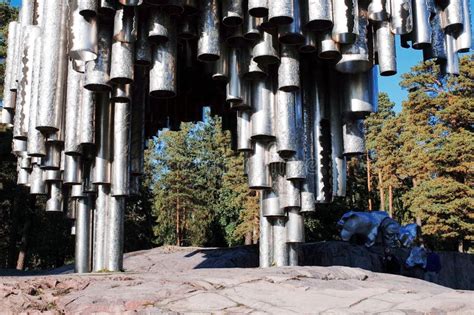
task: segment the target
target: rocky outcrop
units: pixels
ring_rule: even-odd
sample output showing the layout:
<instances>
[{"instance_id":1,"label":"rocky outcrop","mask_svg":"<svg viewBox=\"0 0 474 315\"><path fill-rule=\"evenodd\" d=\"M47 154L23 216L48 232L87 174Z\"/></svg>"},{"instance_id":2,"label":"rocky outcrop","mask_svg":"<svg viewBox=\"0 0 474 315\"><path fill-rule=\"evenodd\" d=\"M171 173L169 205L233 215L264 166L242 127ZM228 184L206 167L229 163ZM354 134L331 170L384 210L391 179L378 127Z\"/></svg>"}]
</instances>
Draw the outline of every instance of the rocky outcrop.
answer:
<instances>
[{"instance_id":1,"label":"rocky outcrop","mask_svg":"<svg viewBox=\"0 0 474 315\"><path fill-rule=\"evenodd\" d=\"M13 313L39 311L60 314L122 313L135 311L145 314L178 313L248 313L252 312L276 314L296 313L311 314L382 313L398 314L447 313L470 313L474 307L474 292L458 291L416 279L372 272L358 268L351 268L339 266L327 267L308 266L304 267L266 268L235 268L251 265L257 258L256 247L240 247L236 249L210 249L163 247L128 254L124 260L126 272L119 274L103 274L73 275L69 274L16 277L2 277L0 284L0 310ZM338 261L344 264L344 258L340 257ZM358 261L362 265L368 262Z\"/></svg>"}]
</instances>

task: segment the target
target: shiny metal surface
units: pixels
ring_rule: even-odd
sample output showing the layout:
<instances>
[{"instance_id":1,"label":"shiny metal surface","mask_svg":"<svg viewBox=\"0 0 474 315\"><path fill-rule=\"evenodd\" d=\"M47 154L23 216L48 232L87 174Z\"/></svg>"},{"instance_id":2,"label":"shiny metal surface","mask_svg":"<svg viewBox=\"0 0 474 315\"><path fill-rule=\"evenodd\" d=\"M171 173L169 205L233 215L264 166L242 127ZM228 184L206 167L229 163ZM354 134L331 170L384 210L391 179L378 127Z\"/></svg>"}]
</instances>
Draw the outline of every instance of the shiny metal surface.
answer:
<instances>
[{"instance_id":1,"label":"shiny metal surface","mask_svg":"<svg viewBox=\"0 0 474 315\"><path fill-rule=\"evenodd\" d=\"M266 165L266 148L265 144L259 141L255 141L253 144L253 150L250 155L248 163L248 183L250 188L255 189L267 189L271 187L270 178L268 169Z\"/></svg>"},{"instance_id":2,"label":"shiny metal surface","mask_svg":"<svg viewBox=\"0 0 474 315\"><path fill-rule=\"evenodd\" d=\"M177 48L176 29L176 25L173 24L168 31L173 34L167 42L163 44L157 45L152 48L153 52L153 58L150 73L150 95L159 98L171 98L176 96L177 92Z\"/></svg>"},{"instance_id":3,"label":"shiny metal surface","mask_svg":"<svg viewBox=\"0 0 474 315\"><path fill-rule=\"evenodd\" d=\"M215 0L203 0L201 4L201 15L199 21L199 32L200 36L198 40L198 54L197 58L202 61L209 62L218 60L221 56L219 40L220 23L219 22L219 1Z\"/></svg>"},{"instance_id":4,"label":"shiny metal surface","mask_svg":"<svg viewBox=\"0 0 474 315\"><path fill-rule=\"evenodd\" d=\"M118 196L127 196L129 193L130 161L130 132L131 114L130 116L131 106L129 103L114 103L113 136L113 159L111 177L111 196L117 197Z\"/></svg>"}]
</instances>

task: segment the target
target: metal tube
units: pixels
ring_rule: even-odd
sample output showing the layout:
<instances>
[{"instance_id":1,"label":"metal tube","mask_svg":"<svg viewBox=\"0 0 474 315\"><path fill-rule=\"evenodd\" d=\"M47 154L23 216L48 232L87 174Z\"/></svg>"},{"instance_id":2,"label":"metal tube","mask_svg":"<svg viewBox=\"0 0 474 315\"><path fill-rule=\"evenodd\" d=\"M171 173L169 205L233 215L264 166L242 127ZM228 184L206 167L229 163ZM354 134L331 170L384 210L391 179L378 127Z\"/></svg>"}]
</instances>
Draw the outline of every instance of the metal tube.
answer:
<instances>
[{"instance_id":1,"label":"metal tube","mask_svg":"<svg viewBox=\"0 0 474 315\"><path fill-rule=\"evenodd\" d=\"M87 18L93 16L97 15L99 5L98 0L77 0L77 10L78 8L80 14Z\"/></svg>"},{"instance_id":2,"label":"metal tube","mask_svg":"<svg viewBox=\"0 0 474 315\"><path fill-rule=\"evenodd\" d=\"M462 4L463 6L463 26L462 30L456 39L456 48L457 52L469 52L471 48L472 44L472 39L470 11L469 0L463 0Z\"/></svg>"},{"instance_id":3,"label":"metal tube","mask_svg":"<svg viewBox=\"0 0 474 315\"><path fill-rule=\"evenodd\" d=\"M42 158L42 163L41 167L46 170L60 170L62 145L60 143L54 142L47 142L46 145L46 156Z\"/></svg>"},{"instance_id":4,"label":"metal tube","mask_svg":"<svg viewBox=\"0 0 474 315\"><path fill-rule=\"evenodd\" d=\"M185 40L193 40L198 38L197 30L197 26L195 17L189 16L185 16L183 17L182 17L178 24L178 35L177 33L178 38Z\"/></svg>"},{"instance_id":5,"label":"metal tube","mask_svg":"<svg viewBox=\"0 0 474 315\"><path fill-rule=\"evenodd\" d=\"M280 206L279 193L277 190L263 190L262 193L262 213L263 217L267 218L268 217L284 217L285 213L283 207Z\"/></svg>"},{"instance_id":6,"label":"metal tube","mask_svg":"<svg viewBox=\"0 0 474 315\"><path fill-rule=\"evenodd\" d=\"M339 43L338 43L334 41L330 32L324 32L319 34L319 38L318 55L319 58L324 59L339 61L342 57L340 49Z\"/></svg>"},{"instance_id":7,"label":"metal tube","mask_svg":"<svg viewBox=\"0 0 474 315\"><path fill-rule=\"evenodd\" d=\"M431 34L430 17L431 13L428 9L428 0L413 0L413 19L414 25L412 35L411 33L413 45L411 46L415 49L422 49L430 45L431 45Z\"/></svg>"},{"instance_id":8,"label":"metal tube","mask_svg":"<svg viewBox=\"0 0 474 315\"><path fill-rule=\"evenodd\" d=\"M99 5L98 12L103 15L107 17L110 17L114 15L115 14L116 6L116 1L112 0L99 0Z\"/></svg>"},{"instance_id":9,"label":"metal tube","mask_svg":"<svg viewBox=\"0 0 474 315\"><path fill-rule=\"evenodd\" d=\"M355 16L358 21L358 35L356 39L352 44L346 45L342 45L341 49L342 55L342 59L337 63L335 67L339 72L348 73L356 73L369 70L373 65L373 55L371 43L369 40L368 27L369 27L367 15L367 11L363 8L359 7L358 15Z\"/></svg>"},{"instance_id":10,"label":"metal tube","mask_svg":"<svg viewBox=\"0 0 474 315\"><path fill-rule=\"evenodd\" d=\"M138 21L137 40L135 44L135 64L142 66L148 66L151 64L152 56L151 48L151 44L148 40L148 17L143 10L140 14Z\"/></svg>"},{"instance_id":11,"label":"metal tube","mask_svg":"<svg viewBox=\"0 0 474 315\"><path fill-rule=\"evenodd\" d=\"M378 59L379 69L380 75L385 76L389 76L397 74L396 56L395 39L393 33L391 32L389 22L385 21L380 23L376 29L376 42ZM430 34L431 37L431 31Z\"/></svg>"},{"instance_id":12,"label":"metal tube","mask_svg":"<svg viewBox=\"0 0 474 315\"><path fill-rule=\"evenodd\" d=\"M91 146L95 145L95 94L91 91L83 88L82 95L81 108L81 112L80 116L79 141L80 145L85 146Z\"/></svg>"},{"instance_id":13,"label":"metal tube","mask_svg":"<svg viewBox=\"0 0 474 315\"><path fill-rule=\"evenodd\" d=\"M446 62L445 38L444 33L441 27L440 14L435 14L431 19L430 23L432 31L431 38L431 46L423 49L423 57L424 61L431 60L429 59L434 59L436 63L440 64Z\"/></svg>"},{"instance_id":14,"label":"metal tube","mask_svg":"<svg viewBox=\"0 0 474 315\"><path fill-rule=\"evenodd\" d=\"M29 121L29 116L31 112L31 104L33 101L34 69L35 63L34 63L36 52L39 47L35 46L40 42L36 40L40 35L41 29L37 26L28 25L30 26L25 27L22 33L23 34L21 56L21 63L20 63L22 71L21 76L19 76L18 89L16 101L14 121L13 138L26 140L28 135Z\"/></svg>"},{"instance_id":15,"label":"metal tube","mask_svg":"<svg viewBox=\"0 0 474 315\"><path fill-rule=\"evenodd\" d=\"M290 243L288 244L289 258L289 266L298 266L299 264L299 252L300 252L298 243Z\"/></svg>"},{"instance_id":16,"label":"metal tube","mask_svg":"<svg viewBox=\"0 0 474 315\"><path fill-rule=\"evenodd\" d=\"M64 99L64 82L66 81L65 70L67 61L66 56L67 8L65 2L58 0L46 1L44 5L44 18L45 22L42 31L41 73L40 74L38 107L37 109L36 128L44 133L48 134L60 131L63 112L62 108ZM80 16L81 20L84 17Z\"/></svg>"},{"instance_id":17,"label":"metal tube","mask_svg":"<svg viewBox=\"0 0 474 315\"><path fill-rule=\"evenodd\" d=\"M218 81L228 81L229 79L229 60L228 55L229 57L227 46L225 43L222 43L221 48L221 56L217 61L213 62L213 70L212 79Z\"/></svg>"},{"instance_id":18,"label":"metal tube","mask_svg":"<svg viewBox=\"0 0 474 315\"><path fill-rule=\"evenodd\" d=\"M275 64L279 63L280 61L278 50L277 35L273 32L271 33L264 30L261 40L254 45L252 53L253 60L259 64L266 66L266 65Z\"/></svg>"},{"instance_id":19,"label":"metal tube","mask_svg":"<svg viewBox=\"0 0 474 315\"><path fill-rule=\"evenodd\" d=\"M198 60L208 62L218 60L221 56L219 40L219 31L220 27L219 18L219 1L215 0L203 0L201 3L201 14L199 22L199 32L200 36L198 40Z\"/></svg>"},{"instance_id":20,"label":"metal tube","mask_svg":"<svg viewBox=\"0 0 474 315\"><path fill-rule=\"evenodd\" d=\"M268 0L249 0L248 3L248 12L251 16L258 17L265 17L267 16L269 11Z\"/></svg>"},{"instance_id":21,"label":"metal tube","mask_svg":"<svg viewBox=\"0 0 474 315\"><path fill-rule=\"evenodd\" d=\"M297 144L295 140L296 136L295 104L295 95L291 92L277 91L277 99L275 117L275 129L277 145L277 153L284 158L287 158L296 153L297 148Z\"/></svg>"},{"instance_id":22,"label":"metal tube","mask_svg":"<svg viewBox=\"0 0 474 315\"><path fill-rule=\"evenodd\" d=\"M272 222L273 238L273 264L278 267L288 266L289 261L288 245L286 241L286 230L285 226L287 218L282 217L275 217Z\"/></svg>"},{"instance_id":23,"label":"metal tube","mask_svg":"<svg viewBox=\"0 0 474 315\"><path fill-rule=\"evenodd\" d=\"M14 114L14 110L10 109L3 108L1 114L1 123L4 124L7 129L12 129L13 127Z\"/></svg>"},{"instance_id":24,"label":"metal tube","mask_svg":"<svg viewBox=\"0 0 474 315\"><path fill-rule=\"evenodd\" d=\"M131 102L131 84L114 84L113 86L111 95L110 100L112 102Z\"/></svg>"},{"instance_id":25,"label":"metal tube","mask_svg":"<svg viewBox=\"0 0 474 315\"><path fill-rule=\"evenodd\" d=\"M54 181L49 183L49 198L46 202L46 204L45 211L52 212L62 212L63 210L63 202L62 185L61 181Z\"/></svg>"},{"instance_id":26,"label":"metal tube","mask_svg":"<svg viewBox=\"0 0 474 315\"><path fill-rule=\"evenodd\" d=\"M345 99L343 103L344 107L342 109L344 115L354 117L363 118L376 110L377 106L377 97L378 92L377 85L377 77L374 73L374 69L364 72L339 77L345 82L344 91Z\"/></svg>"},{"instance_id":27,"label":"metal tube","mask_svg":"<svg viewBox=\"0 0 474 315\"><path fill-rule=\"evenodd\" d=\"M43 175L43 171L38 164L33 164L30 179L29 177L30 189L30 194L33 195L46 195L47 193L47 188Z\"/></svg>"},{"instance_id":28,"label":"metal tube","mask_svg":"<svg viewBox=\"0 0 474 315\"><path fill-rule=\"evenodd\" d=\"M80 145L79 133L80 127L81 107L83 90L82 87L83 79L84 75L72 69L72 62L70 62L67 80L66 114L65 121L65 139L64 148L65 154L74 155L81 154L82 151Z\"/></svg>"},{"instance_id":29,"label":"metal tube","mask_svg":"<svg viewBox=\"0 0 474 315\"><path fill-rule=\"evenodd\" d=\"M39 93L39 80L41 68L41 37L37 36L35 44L35 53L33 63L33 67L32 90L30 106L29 110L28 127L27 152L29 156L36 156L41 157L46 155L46 151L45 142L46 140L44 136L40 131L36 129L36 120L38 103Z\"/></svg>"},{"instance_id":30,"label":"metal tube","mask_svg":"<svg viewBox=\"0 0 474 315\"><path fill-rule=\"evenodd\" d=\"M112 45L111 68L110 75L110 79L112 83L119 84L128 84L133 82L134 78L134 69L133 65L134 61L134 44L116 41Z\"/></svg>"},{"instance_id":31,"label":"metal tube","mask_svg":"<svg viewBox=\"0 0 474 315\"><path fill-rule=\"evenodd\" d=\"M248 181L250 189L265 189L270 188L269 173L266 163L266 149L265 144L259 141L255 141L253 145L253 151L250 156L248 163Z\"/></svg>"},{"instance_id":32,"label":"metal tube","mask_svg":"<svg viewBox=\"0 0 474 315\"><path fill-rule=\"evenodd\" d=\"M445 34L445 40L446 54L447 58L446 63L444 66L444 72L451 75L459 75L460 70L459 67L459 59L457 54L455 50L456 50L455 44L456 44L455 38L451 35L449 34Z\"/></svg>"},{"instance_id":33,"label":"metal tube","mask_svg":"<svg viewBox=\"0 0 474 315\"><path fill-rule=\"evenodd\" d=\"M342 44L350 44L355 42L359 34L359 30L358 9L358 0L352 0L349 1L345 0L333 0L333 19L334 25L332 31L332 36L335 41Z\"/></svg>"},{"instance_id":34,"label":"metal tube","mask_svg":"<svg viewBox=\"0 0 474 315\"><path fill-rule=\"evenodd\" d=\"M88 195L84 198L79 198L77 202L76 216L75 251L75 273L86 273L90 272L90 250L89 252L90 244L90 226L91 204L91 199Z\"/></svg>"},{"instance_id":35,"label":"metal tube","mask_svg":"<svg viewBox=\"0 0 474 315\"><path fill-rule=\"evenodd\" d=\"M123 271L123 252L124 230L124 220L125 198L121 197L110 197L109 199L109 204L106 229L107 227L106 243L107 241L106 254L106 270L111 271Z\"/></svg>"},{"instance_id":36,"label":"metal tube","mask_svg":"<svg viewBox=\"0 0 474 315\"><path fill-rule=\"evenodd\" d=\"M344 121L343 128L343 135L344 155L348 156L353 155L360 155L366 152L365 146L364 125L363 120L359 119L348 119Z\"/></svg>"},{"instance_id":37,"label":"metal tube","mask_svg":"<svg viewBox=\"0 0 474 315\"><path fill-rule=\"evenodd\" d=\"M145 136L144 132L145 120L145 107L146 99L144 93L145 89L141 87L135 86L134 89L132 106L131 117L131 129L130 170L131 175L137 175L135 176L143 175L144 171L144 162ZM147 80L147 72L140 70L141 71L140 75L142 79L142 83L146 86Z\"/></svg>"},{"instance_id":38,"label":"metal tube","mask_svg":"<svg viewBox=\"0 0 474 315\"><path fill-rule=\"evenodd\" d=\"M3 89L3 108L12 110L15 108L16 96L16 92L11 90L12 80L16 79L16 75L14 72L14 65L17 59L20 59L18 55L15 55L16 46L17 42L17 35L20 31L20 26L18 22L14 21L9 23L8 29L7 48L7 52L5 64L4 91Z\"/></svg>"},{"instance_id":39,"label":"metal tube","mask_svg":"<svg viewBox=\"0 0 474 315\"><path fill-rule=\"evenodd\" d=\"M308 54L313 53L317 51L318 44L317 43L317 34L314 32L307 30L303 30L304 41L300 47L299 48L299 52L302 53Z\"/></svg>"},{"instance_id":40,"label":"metal tube","mask_svg":"<svg viewBox=\"0 0 474 315\"><path fill-rule=\"evenodd\" d=\"M112 105L107 94L97 94L97 106L96 129L96 138L97 154L95 158L93 182L96 184L110 184L110 173L112 154L112 143L113 109Z\"/></svg>"},{"instance_id":41,"label":"metal tube","mask_svg":"<svg viewBox=\"0 0 474 315\"><path fill-rule=\"evenodd\" d=\"M301 12L304 25L305 28L313 31L317 31L330 30L333 26L333 9L331 0L305 0L300 2L304 4ZM338 8L339 10L343 8Z\"/></svg>"},{"instance_id":42,"label":"metal tube","mask_svg":"<svg viewBox=\"0 0 474 315\"><path fill-rule=\"evenodd\" d=\"M306 177L306 171L305 162L306 161L293 159L294 160L287 161L286 164L286 175L288 180L295 180L300 181L305 179Z\"/></svg>"},{"instance_id":43,"label":"metal tube","mask_svg":"<svg viewBox=\"0 0 474 315\"><path fill-rule=\"evenodd\" d=\"M95 206L94 217L94 233L93 266L93 271L97 272L105 269L106 267L105 261L106 261L105 253L106 247L106 238L107 216L107 209L109 209L109 198L110 190L109 186L105 185L99 185L97 195Z\"/></svg>"},{"instance_id":44,"label":"metal tube","mask_svg":"<svg viewBox=\"0 0 474 315\"><path fill-rule=\"evenodd\" d=\"M259 222L260 226L259 245L259 266L262 268L270 267L272 263L272 259L273 255L272 250L272 238L273 240L272 231L272 227L271 223L268 218L263 215L263 195L260 195L260 216Z\"/></svg>"},{"instance_id":45,"label":"metal tube","mask_svg":"<svg viewBox=\"0 0 474 315\"><path fill-rule=\"evenodd\" d=\"M388 21L388 20L390 16L390 5L389 1L385 0L372 0L368 7L368 11L369 15L368 16L370 20L378 22Z\"/></svg>"},{"instance_id":46,"label":"metal tube","mask_svg":"<svg viewBox=\"0 0 474 315\"><path fill-rule=\"evenodd\" d=\"M222 23L226 26L230 27L234 27L243 24L243 0L222 0Z\"/></svg>"},{"instance_id":47,"label":"metal tube","mask_svg":"<svg viewBox=\"0 0 474 315\"><path fill-rule=\"evenodd\" d=\"M274 103L274 95L272 89L272 84L271 79L266 79L264 80L256 80L252 82L252 104L253 112L251 117L252 133L252 139L270 140L274 138L273 127L272 114Z\"/></svg>"},{"instance_id":48,"label":"metal tube","mask_svg":"<svg viewBox=\"0 0 474 315\"><path fill-rule=\"evenodd\" d=\"M413 29L412 5L411 0L390 0L391 6L391 28L393 33L398 35L402 35L411 33Z\"/></svg>"},{"instance_id":49,"label":"metal tube","mask_svg":"<svg viewBox=\"0 0 474 315\"><path fill-rule=\"evenodd\" d=\"M292 46L288 45L281 45L281 61L280 65L278 69L278 89L285 92L290 92L297 91L300 86L300 77L299 72L300 68L299 61L299 54L296 48Z\"/></svg>"},{"instance_id":50,"label":"metal tube","mask_svg":"<svg viewBox=\"0 0 474 315\"><path fill-rule=\"evenodd\" d=\"M243 61L243 69L244 67L243 73L244 71L243 76L245 80L263 80L267 77L266 68L256 62L255 61L252 54L253 52L251 47L249 45L248 49L248 53L246 55L246 59L244 63Z\"/></svg>"},{"instance_id":51,"label":"metal tube","mask_svg":"<svg viewBox=\"0 0 474 315\"><path fill-rule=\"evenodd\" d=\"M300 2L299 0L292 0L293 12L293 21L289 24L282 25L278 28L279 38L280 43L284 44L293 45L301 45L304 41L304 37L301 23Z\"/></svg>"},{"instance_id":52,"label":"metal tube","mask_svg":"<svg viewBox=\"0 0 474 315\"><path fill-rule=\"evenodd\" d=\"M463 11L463 0L450 0L447 4L443 11L441 11L441 18L442 26L445 32L450 35L454 36L459 33L463 28L464 19L463 21L464 14Z\"/></svg>"},{"instance_id":53,"label":"metal tube","mask_svg":"<svg viewBox=\"0 0 474 315\"><path fill-rule=\"evenodd\" d=\"M278 25L283 25L292 23L294 20L294 9L293 4L294 0L282 0L278 1L269 1L269 10L268 14L269 22Z\"/></svg>"},{"instance_id":54,"label":"metal tube","mask_svg":"<svg viewBox=\"0 0 474 315\"><path fill-rule=\"evenodd\" d=\"M170 33L172 25L171 17L168 14L157 8L153 8L151 11L150 16L148 20L148 40L156 44L163 44L167 42L173 34Z\"/></svg>"},{"instance_id":55,"label":"metal tube","mask_svg":"<svg viewBox=\"0 0 474 315\"><path fill-rule=\"evenodd\" d=\"M251 134L251 125L250 118L251 120L251 115L250 111L240 110L237 113L237 151L252 151Z\"/></svg>"},{"instance_id":56,"label":"metal tube","mask_svg":"<svg viewBox=\"0 0 474 315\"><path fill-rule=\"evenodd\" d=\"M287 240L286 238L287 243L305 243L304 222L304 217L300 213L299 208L289 208L288 211L288 220L286 223L286 230Z\"/></svg>"},{"instance_id":57,"label":"metal tube","mask_svg":"<svg viewBox=\"0 0 474 315\"><path fill-rule=\"evenodd\" d=\"M138 6L142 5L143 1L144 0L119 0L119 3L124 6Z\"/></svg>"},{"instance_id":58,"label":"metal tube","mask_svg":"<svg viewBox=\"0 0 474 315\"><path fill-rule=\"evenodd\" d=\"M110 77L112 34L112 26L105 22L100 21L98 29L97 59L86 62L86 74L84 88L94 91L101 92L110 91L111 87L110 82Z\"/></svg>"},{"instance_id":59,"label":"metal tube","mask_svg":"<svg viewBox=\"0 0 474 315\"><path fill-rule=\"evenodd\" d=\"M169 30L172 35L166 43L153 46L153 57L152 66L150 72L150 94L152 97L163 98L172 98L176 96L177 92L177 50L176 27L174 23Z\"/></svg>"},{"instance_id":60,"label":"metal tube","mask_svg":"<svg viewBox=\"0 0 474 315\"><path fill-rule=\"evenodd\" d=\"M71 15L70 20L70 29L69 46L70 48L69 55L72 59L81 60L85 62L93 60L97 58L97 16L83 17L76 8L74 10L74 4L70 4ZM52 12L61 7L60 3L56 8L51 8ZM55 0L54 3L59 2L59 0Z\"/></svg>"},{"instance_id":61,"label":"metal tube","mask_svg":"<svg viewBox=\"0 0 474 315\"><path fill-rule=\"evenodd\" d=\"M255 17L250 15L246 12L244 15L244 21L243 28L244 26L243 34L244 38L248 40L255 41L260 40L261 38L261 34L259 28L259 27L263 20L262 18Z\"/></svg>"},{"instance_id":62,"label":"metal tube","mask_svg":"<svg viewBox=\"0 0 474 315\"><path fill-rule=\"evenodd\" d=\"M73 185L80 184L82 181L82 177L80 164L81 160L80 156L65 155L65 161L63 177L63 183L66 185Z\"/></svg>"},{"instance_id":63,"label":"metal tube","mask_svg":"<svg viewBox=\"0 0 474 315\"><path fill-rule=\"evenodd\" d=\"M129 194L130 160L130 103L115 103L114 108L113 144L113 157L112 172L111 174L112 178L111 195L115 197L118 196L126 196Z\"/></svg>"}]
</instances>

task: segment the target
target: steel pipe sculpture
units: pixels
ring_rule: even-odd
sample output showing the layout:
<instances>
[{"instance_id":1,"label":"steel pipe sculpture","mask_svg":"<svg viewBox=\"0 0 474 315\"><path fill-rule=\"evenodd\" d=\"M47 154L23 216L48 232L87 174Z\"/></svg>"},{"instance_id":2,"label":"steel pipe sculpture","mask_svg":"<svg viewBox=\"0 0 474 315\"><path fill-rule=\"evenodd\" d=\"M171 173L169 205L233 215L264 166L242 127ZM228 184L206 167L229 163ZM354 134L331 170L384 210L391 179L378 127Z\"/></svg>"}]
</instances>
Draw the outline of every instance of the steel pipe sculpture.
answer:
<instances>
[{"instance_id":1,"label":"steel pipe sculpture","mask_svg":"<svg viewBox=\"0 0 474 315\"><path fill-rule=\"evenodd\" d=\"M279 0L186 0L176 1L146 0L23 0L18 22L10 22L9 27L2 123L13 130L12 152L17 156L18 184L27 187L35 195L49 194L45 210L67 214L76 238L76 272L123 270L124 214L127 198L140 193L145 139L161 130L179 128L179 122L201 120L201 106L211 106L212 112L224 116L224 128L234 129L236 149L246 155L245 171L250 189L257 189L260 196L260 267L298 265L300 254L298 244L304 242L304 215L315 211L318 205L346 195L346 158L365 153L363 119L377 108L377 67L380 75L391 76L397 72L395 38L401 34L401 46L422 50L424 59L437 61L450 76L459 73L457 53L469 51L471 44L469 0ZM343 226L347 229L351 220L347 219Z\"/></svg>"}]
</instances>

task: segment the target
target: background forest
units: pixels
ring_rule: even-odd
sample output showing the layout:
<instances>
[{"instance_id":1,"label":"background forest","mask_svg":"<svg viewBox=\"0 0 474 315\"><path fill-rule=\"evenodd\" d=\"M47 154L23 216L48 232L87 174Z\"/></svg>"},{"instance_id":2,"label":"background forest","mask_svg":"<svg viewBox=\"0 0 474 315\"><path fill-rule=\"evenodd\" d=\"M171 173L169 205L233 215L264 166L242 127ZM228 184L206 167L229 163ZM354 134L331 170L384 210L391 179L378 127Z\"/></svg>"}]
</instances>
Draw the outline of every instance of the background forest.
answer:
<instances>
[{"instance_id":1,"label":"background forest","mask_svg":"<svg viewBox=\"0 0 474 315\"><path fill-rule=\"evenodd\" d=\"M430 62L417 64L411 72L404 75L400 85L410 93L400 112L394 112L394 104L384 92L379 95L379 111L366 120L367 155L348 161L348 188L346 197L334 200L332 204L319 204L316 212L305 218L307 242L339 238L335 223L348 209L367 210L385 210L402 223L416 222L421 225L425 237L435 249L446 250L472 251L474 238L474 190L473 186L474 154L474 55L466 55L461 59L459 77L443 76L438 65ZM146 174L143 179L141 196L127 202L125 251L144 249L166 244L182 246L231 246L256 243L258 239L258 217L259 197L257 192L248 190L244 170L244 156L232 151L230 132L222 130L221 118L205 113L203 122L182 123L179 131L163 131L148 141L145 157ZM72 260L74 239L70 234L70 223L62 214L45 213L44 199L31 197L23 188L17 186L15 175L16 161L10 153L11 134L0 128L0 268L32 269L58 267ZM0 59L5 56L6 25L18 12L6 3L0 3ZM4 65L0 63L0 94L3 90Z\"/></svg>"}]
</instances>

